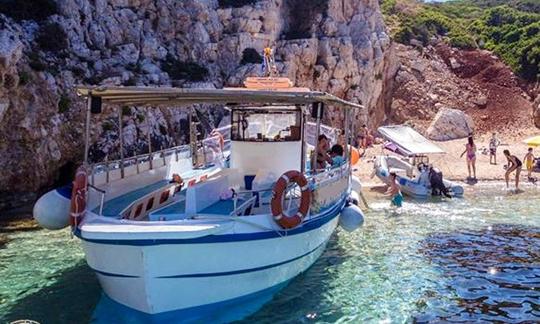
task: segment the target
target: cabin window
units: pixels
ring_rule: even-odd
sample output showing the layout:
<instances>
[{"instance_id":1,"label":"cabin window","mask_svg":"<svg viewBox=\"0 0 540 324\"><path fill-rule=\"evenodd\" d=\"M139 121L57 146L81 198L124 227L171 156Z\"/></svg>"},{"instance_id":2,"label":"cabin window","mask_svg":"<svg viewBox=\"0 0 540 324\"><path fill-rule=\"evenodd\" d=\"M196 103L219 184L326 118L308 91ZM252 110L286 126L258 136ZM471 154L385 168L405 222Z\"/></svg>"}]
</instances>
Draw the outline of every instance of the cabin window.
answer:
<instances>
[{"instance_id":1,"label":"cabin window","mask_svg":"<svg viewBox=\"0 0 540 324\"><path fill-rule=\"evenodd\" d=\"M142 211L143 205L142 203L137 206L134 214L134 218L136 218L140 216Z\"/></svg>"},{"instance_id":2,"label":"cabin window","mask_svg":"<svg viewBox=\"0 0 540 324\"><path fill-rule=\"evenodd\" d=\"M162 204L168 200L169 196L169 191L164 191L161 195L160 200L160 204Z\"/></svg>"},{"instance_id":3,"label":"cabin window","mask_svg":"<svg viewBox=\"0 0 540 324\"><path fill-rule=\"evenodd\" d=\"M153 207L154 201L154 197L150 198L146 206L146 211L148 211Z\"/></svg>"},{"instance_id":4,"label":"cabin window","mask_svg":"<svg viewBox=\"0 0 540 324\"><path fill-rule=\"evenodd\" d=\"M240 108L232 110L232 116L231 139L235 141L254 141L265 142L288 141L301 141L301 119L302 117L300 109L295 107L267 107L269 108L254 109Z\"/></svg>"}]
</instances>

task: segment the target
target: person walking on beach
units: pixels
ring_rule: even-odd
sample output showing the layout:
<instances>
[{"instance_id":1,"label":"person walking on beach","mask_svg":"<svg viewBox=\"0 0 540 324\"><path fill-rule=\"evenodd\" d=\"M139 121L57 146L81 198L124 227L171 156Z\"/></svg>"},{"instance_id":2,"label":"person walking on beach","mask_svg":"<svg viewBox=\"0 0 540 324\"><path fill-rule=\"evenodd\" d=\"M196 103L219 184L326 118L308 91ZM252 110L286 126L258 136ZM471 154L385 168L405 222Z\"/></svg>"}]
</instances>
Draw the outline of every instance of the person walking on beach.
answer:
<instances>
[{"instance_id":1,"label":"person walking on beach","mask_svg":"<svg viewBox=\"0 0 540 324\"><path fill-rule=\"evenodd\" d=\"M534 165L535 158L533 154L533 148L531 147L529 148L528 149L528 153L525 155L524 160L525 165L528 172L528 180L531 181L532 177L532 172Z\"/></svg>"},{"instance_id":2,"label":"person walking on beach","mask_svg":"<svg viewBox=\"0 0 540 324\"><path fill-rule=\"evenodd\" d=\"M491 138L489 142L489 148L490 164L492 164L496 165L497 163L496 156L497 148L500 144L500 142L496 136L496 133L493 133Z\"/></svg>"},{"instance_id":3,"label":"person walking on beach","mask_svg":"<svg viewBox=\"0 0 540 324\"><path fill-rule=\"evenodd\" d=\"M476 159L476 145L474 144L473 137L469 135L468 139L468 143L464 146L466 146L465 151L459 156L462 157L466 153L467 166L468 170L468 179L476 180L476 169L475 165ZM471 177L471 167L473 172L474 177Z\"/></svg>"},{"instance_id":4,"label":"person walking on beach","mask_svg":"<svg viewBox=\"0 0 540 324\"><path fill-rule=\"evenodd\" d=\"M386 196L391 197L391 205L394 206L399 207L397 208L402 207L403 197L403 196L400 190L400 186L397 181L397 176L395 172L390 172L390 175L389 175L391 182L388 189L385 193Z\"/></svg>"},{"instance_id":5,"label":"person walking on beach","mask_svg":"<svg viewBox=\"0 0 540 324\"><path fill-rule=\"evenodd\" d=\"M508 189L509 185L509 178L510 174L514 171L516 171L515 178L515 182L516 190L520 189L519 188L519 178L522 167L522 163L515 155L511 155L509 150L504 150L503 152L509 164L508 165L506 169L505 176L506 186Z\"/></svg>"}]
</instances>

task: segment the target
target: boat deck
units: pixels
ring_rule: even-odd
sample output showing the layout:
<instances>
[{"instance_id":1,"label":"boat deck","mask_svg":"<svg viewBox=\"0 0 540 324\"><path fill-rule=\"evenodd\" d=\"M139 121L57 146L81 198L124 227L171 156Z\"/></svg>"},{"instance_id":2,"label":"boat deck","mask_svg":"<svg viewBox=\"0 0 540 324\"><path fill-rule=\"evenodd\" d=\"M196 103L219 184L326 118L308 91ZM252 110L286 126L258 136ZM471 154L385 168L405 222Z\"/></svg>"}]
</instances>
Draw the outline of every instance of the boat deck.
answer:
<instances>
[{"instance_id":1,"label":"boat deck","mask_svg":"<svg viewBox=\"0 0 540 324\"><path fill-rule=\"evenodd\" d=\"M120 213L132 203L146 195L151 193L167 185L169 181L164 179L148 185L126 193L110 200L106 201L103 206L102 215L108 217L116 217L120 215ZM190 170L181 174L186 184L190 180L202 176L213 168L209 167L204 169L198 169ZM92 210L97 213L99 212L99 206Z\"/></svg>"}]
</instances>

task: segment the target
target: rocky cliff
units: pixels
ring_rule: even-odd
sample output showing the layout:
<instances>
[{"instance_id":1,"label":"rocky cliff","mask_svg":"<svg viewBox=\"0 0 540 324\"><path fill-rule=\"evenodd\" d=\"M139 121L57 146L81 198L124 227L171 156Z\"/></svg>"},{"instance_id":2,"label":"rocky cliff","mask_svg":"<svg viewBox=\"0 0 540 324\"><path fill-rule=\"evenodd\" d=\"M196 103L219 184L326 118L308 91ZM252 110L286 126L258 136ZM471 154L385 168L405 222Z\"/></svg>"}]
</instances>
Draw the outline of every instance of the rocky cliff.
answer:
<instances>
[{"instance_id":1,"label":"rocky cliff","mask_svg":"<svg viewBox=\"0 0 540 324\"><path fill-rule=\"evenodd\" d=\"M275 47L277 65L281 73L292 79L297 85L330 92L346 99L362 102L369 110L369 123L377 124L385 118L385 80L391 80L396 67L391 57L390 44L379 8L378 0L183 0L33 0L23 1L5 0L0 3L0 170L0 209L12 207L21 201L34 199L36 192L50 186L81 160L84 103L74 96L73 85L80 84L158 85L185 87L216 87L240 85L245 76L260 73L260 54L265 46ZM148 111L136 108L123 107L124 136L128 153L145 150L144 138L149 130L155 147L182 143L186 127L185 115L175 110L163 109ZM95 142L92 151L96 159L106 156L117 146L117 116L108 107L92 131ZM328 123L339 126L343 117L329 111L326 117ZM218 124L221 115L208 115L208 123ZM357 118L357 124L365 123L364 118Z\"/></svg>"}]
</instances>

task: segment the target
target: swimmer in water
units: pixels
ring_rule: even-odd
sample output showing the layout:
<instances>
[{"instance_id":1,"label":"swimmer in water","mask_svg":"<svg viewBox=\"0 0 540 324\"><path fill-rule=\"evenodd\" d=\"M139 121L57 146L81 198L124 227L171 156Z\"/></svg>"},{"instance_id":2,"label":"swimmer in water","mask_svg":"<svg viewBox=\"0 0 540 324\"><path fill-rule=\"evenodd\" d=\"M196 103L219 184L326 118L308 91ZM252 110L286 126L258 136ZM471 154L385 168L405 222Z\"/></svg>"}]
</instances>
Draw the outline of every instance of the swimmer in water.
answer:
<instances>
[{"instance_id":1,"label":"swimmer in water","mask_svg":"<svg viewBox=\"0 0 540 324\"><path fill-rule=\"evenodd\" d=\"M390 178L391 182L388 189L385 194L386 196L391 197L391 205L394 206L398 207L402 207L403 197L403 196L400 190L400 186L397 181L397 176L395 172L391 172L390 174Z\"/></svg>"}]
</instances>

